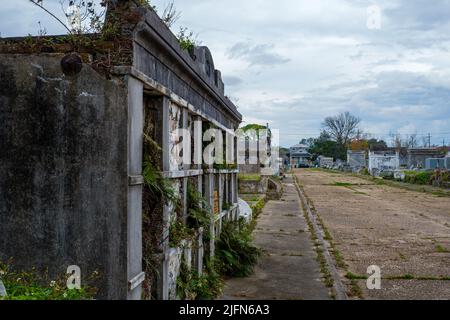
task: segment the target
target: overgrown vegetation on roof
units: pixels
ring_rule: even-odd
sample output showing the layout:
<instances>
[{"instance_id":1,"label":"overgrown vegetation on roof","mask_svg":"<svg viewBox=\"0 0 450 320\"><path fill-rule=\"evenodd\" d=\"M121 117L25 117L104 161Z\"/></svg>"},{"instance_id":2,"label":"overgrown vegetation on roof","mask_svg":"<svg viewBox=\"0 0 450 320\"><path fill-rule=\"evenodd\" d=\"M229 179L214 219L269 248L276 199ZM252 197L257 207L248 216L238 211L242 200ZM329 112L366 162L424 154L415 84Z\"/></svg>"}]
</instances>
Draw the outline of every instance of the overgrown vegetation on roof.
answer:
<instances>
[{"instance_id":1,"label":"overgrown vegetation on roof","mask_svg":"<svg viewBox=\"0 0 450 320\"><path fill-rule=\"evenodd\" d=\"M198 44L193 32L188 30L188 28L184 27L180 27L180 29L177 35L178 40L182 49L188 51L188 52L192 52L192 51Z\"/></svg>"},{"instance_id":2,"label":"overgrown vegetation on roof","mask_svg":"<svg viewBox=\"0 0 450 320\"><path fill-rule=\"evenodd\" d=\"M120 4L113 0L101 0L98 7L95 1L77 0L60 0L61 8L61 13L55 12L46 6L46 2L42 0L29 0L29 2L36 6L50 16L67 31L68 36L64 38L63 42L73 44L75 52L78 47L88 47L92 36L86 37L86 36L95 34L100 41L110 40L117 41L121 34L121 20L125 19L128 23L139 18L133 14L128 14L124 17L119 17L107 14L109 8L113 7L116 8L120 5L123 7L120 11L125 12L128 8L124 3ZM182 49L191 53L195 47L199 45L195 35L185 27L181 27L176 35ZM160 16L161 20L168 28L172 28L176 22L180 19L181 14L176 8L172 0L165 8L163 12ZM144 7L157 13L157 8L152 4L150 0L135 0L129 2L141 7ZM37 39L31 37L32 42L37 41L36 45L40 46L40 38L47 36L47 31L39 24L39 30ZM56 45L51 37L41 40L48 46ZM61 14L64 18L60 18Z\"/></svg>"}]
</instances>

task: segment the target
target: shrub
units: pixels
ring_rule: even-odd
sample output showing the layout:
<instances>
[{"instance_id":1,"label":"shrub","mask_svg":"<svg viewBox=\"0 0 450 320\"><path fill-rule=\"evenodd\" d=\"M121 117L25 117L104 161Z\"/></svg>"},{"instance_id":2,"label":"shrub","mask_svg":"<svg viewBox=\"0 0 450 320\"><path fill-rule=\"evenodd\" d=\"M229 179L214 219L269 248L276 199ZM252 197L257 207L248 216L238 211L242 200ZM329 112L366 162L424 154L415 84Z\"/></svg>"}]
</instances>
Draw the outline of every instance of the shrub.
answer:
<instances>
[{"instance_id":1,"label":"shrub","mask_svg":"<svg viewBox=\"0 0 450 320\"><path fill-rule=\"evenodd\" d=\"M66 280L63 276L55 280L50 280L47 275L43 276L39 276L35 271L29 272L18 272L12 271L5 265L0 263L0 277L6 289L7 296L3 298L0 297L0 300L83 300L92 300L97 291L95 288L83 287L79 290L75 289L67 289Z\"/></svg>"},{"instance_id":2,"label":"shrub","mask_svg":"<svg viewBox=\"0 0 450 320\"><path fill-rule=\"evenodd\" d=\"M450 172L448 171L444 172L441 175L442 182L450 182Z\"/></svg>"},{"instance_id":3,"label":"shrub","mask_svg":"<svg viewBox=\"0 0 450 320\"><path fill-rule=\"evenodd\" d=\"M419 172L416 176L416 183L422 185L430 184L431 179L433 174L432 172Z\"/></svg>"},{"instance_id":4,"label":"shrub","mask_svg":"<svg viewBox=\"0 0 450 320\"><path fill-rule=\"evenodd\" d=\"M253 269L256 264L262 251L252 244L252 231L248 224L242 219L238 221L230 221L225 223L220 237L216 245L216 259L219 263L219 268L224 275L234 277L247 277L253 273Z\"/></svg>"},{"instance_id":5,"label":"shrub","mask_svg":"<svg viewBox=\"0 0 450 320\"><path fill-rule=\"evenodd\" d=\"M431 183L431 181L433 174L432 172L421 172L407 171L409 172L405 172L405 182L413 184L426 185Z\"/></svg>"},{"instance_id":6,"label":"shrub","mask_svg":"<svg viewBox=\"0 0 450 320\"><path fill-rule=\"evenodd\" d=\"M365 175L370 176L370 173L368 168L363 168L361 172L362 175Z\"/></svg>"},{"instance_id":7,"label":"shrub","mask_svg":"<svg viewBox=\"0 0 450 320\"><path fill-rule=\"evenodd\" d=\"M213 262L208 262L202 275L198 275L197 270L189 270L184 262L183 262L181 266L180 274L177 280L177 290L178 298L182 300L213 300L221 295L224 287L224 282L220 275L217 271Z\"/></svg>"},{"instance_id":8,"label":"shrub","mask_svg":"<svg viewBox=\"0 0 450 320\"><path fill-rule=\"evenodd\" d=\"M206 199L189 183L188 186L187 195L188 211L189 215L188 220L188 227L195 229L203 228L205 233L208 231L211 222L210 207Z\"/></svg>"}]
</instances>

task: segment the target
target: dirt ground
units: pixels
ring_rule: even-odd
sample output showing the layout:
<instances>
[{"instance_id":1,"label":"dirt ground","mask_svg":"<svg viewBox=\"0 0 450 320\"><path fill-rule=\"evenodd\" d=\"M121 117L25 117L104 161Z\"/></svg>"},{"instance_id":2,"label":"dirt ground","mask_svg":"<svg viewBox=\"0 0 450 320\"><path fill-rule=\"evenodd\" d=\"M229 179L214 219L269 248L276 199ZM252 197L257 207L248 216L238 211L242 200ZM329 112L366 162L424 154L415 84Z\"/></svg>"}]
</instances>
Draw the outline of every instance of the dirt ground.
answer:
<instances>
[{"instance_id":1,"label":"dirt ground","mask_svg":"<svg viewBox=\"0 0 450 320\"><path fill-rule=\"evenodd\" d=\"M321 171L312 169L300 169L295 172L307 196L313 203L317 213L321 218L332 237L335 248L340 251L347 266L338 268L344 282L348 287L350 296L368 299L450 299L450 197L441 197L427 193L416 192L374 183L351 175ZM367 268L372 265L380 266L382 274L382 290L367 290L366 280L354 280L352 285L345 275L349 272L358 275L367 275ZM359 289L354 287L357 281Z\"/></svg>"}]
</instances>

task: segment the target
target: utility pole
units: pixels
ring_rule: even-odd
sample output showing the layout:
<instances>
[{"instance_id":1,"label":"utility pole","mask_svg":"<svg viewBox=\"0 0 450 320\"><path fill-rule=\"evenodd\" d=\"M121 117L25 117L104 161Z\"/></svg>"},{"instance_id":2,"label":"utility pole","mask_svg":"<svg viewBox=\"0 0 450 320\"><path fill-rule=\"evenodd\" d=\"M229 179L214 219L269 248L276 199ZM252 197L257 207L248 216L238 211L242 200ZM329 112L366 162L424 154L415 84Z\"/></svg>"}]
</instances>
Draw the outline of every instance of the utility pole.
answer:
<instances>
[{"instance_id":1,"label":"utility pole","mask_svg":"<svg viewBox=\"0 0 450 320\"><path fill-rule=\"evenodd\" d=\"M429 132L428 137L428 143L430 149L431 147L431 135Z\"/></svg>"}]
</instances>

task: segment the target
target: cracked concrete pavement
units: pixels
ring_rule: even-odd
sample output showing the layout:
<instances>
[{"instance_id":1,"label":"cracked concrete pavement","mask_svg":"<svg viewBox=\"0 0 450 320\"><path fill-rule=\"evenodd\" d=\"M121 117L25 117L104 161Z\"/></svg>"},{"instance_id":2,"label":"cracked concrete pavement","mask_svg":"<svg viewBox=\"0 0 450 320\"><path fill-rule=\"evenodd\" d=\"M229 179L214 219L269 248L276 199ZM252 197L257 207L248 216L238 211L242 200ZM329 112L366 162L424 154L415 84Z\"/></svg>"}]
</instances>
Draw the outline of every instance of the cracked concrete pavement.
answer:
<instances>
[{"instance_id":1,"label":"cracked concrete pavement","mask_svg":"<svg viewBox=\"0 0 450 320\"><path fill-rule=\"evenodd\" d=\"M323 284L319 267L313 245L303 213L299 198L292 178L288 178L284 183L285 193L279 201L269 201L260 216L254 233L256 245L264 250L264 254L255 268L254 274L247 278L231 279L227 281L222 299L263 300L317 300L330 299L329 289Z\"/></svg>"}]
</instances>

